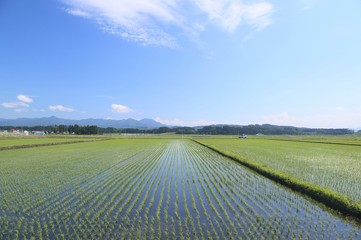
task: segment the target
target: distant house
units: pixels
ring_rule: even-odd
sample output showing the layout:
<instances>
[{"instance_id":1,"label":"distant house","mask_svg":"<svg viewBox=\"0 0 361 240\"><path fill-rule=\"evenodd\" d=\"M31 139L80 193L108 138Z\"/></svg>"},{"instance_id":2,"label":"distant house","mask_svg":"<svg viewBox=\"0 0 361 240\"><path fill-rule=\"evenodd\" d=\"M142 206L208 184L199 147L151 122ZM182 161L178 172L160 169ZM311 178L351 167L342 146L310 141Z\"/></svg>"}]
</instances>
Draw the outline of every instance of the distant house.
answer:
<instances>
[{"instance_id":1,"label":"distant house","mask_svg":"<svg viewBox=\"0 0 361 240\"><path fill-rule=\"evenodd\" d=\"M15 129L10 129L11 134L12 133L19 134L21 132L19 130Z\"/></svg>"}]
</instances>

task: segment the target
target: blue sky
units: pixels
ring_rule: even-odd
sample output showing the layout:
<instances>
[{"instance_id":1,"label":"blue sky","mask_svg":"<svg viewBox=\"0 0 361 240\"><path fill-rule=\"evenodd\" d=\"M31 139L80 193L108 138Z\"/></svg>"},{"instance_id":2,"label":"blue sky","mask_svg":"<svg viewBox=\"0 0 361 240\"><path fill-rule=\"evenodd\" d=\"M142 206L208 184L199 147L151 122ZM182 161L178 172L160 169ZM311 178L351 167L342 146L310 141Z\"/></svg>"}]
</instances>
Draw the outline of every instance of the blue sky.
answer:
<instances>
[{"instance_id":1,"label":"blue sky","mask_svg":"<svg viewBox=\"0 0 361 240\"><path fill-rule=\"evenodd\" d=\"M0 4L0 118L39 117L55 116L72 119L95 118L134 119L151 118L164 123L191 126L218 123L241 124L258 124L267 123L311 127L338 127L361 128L361 2L354 0L346 1L298 0L290 1L268 0L253 1L229 0L147 0L52 0L2 0Z\"/></svg>"}]
</instances>

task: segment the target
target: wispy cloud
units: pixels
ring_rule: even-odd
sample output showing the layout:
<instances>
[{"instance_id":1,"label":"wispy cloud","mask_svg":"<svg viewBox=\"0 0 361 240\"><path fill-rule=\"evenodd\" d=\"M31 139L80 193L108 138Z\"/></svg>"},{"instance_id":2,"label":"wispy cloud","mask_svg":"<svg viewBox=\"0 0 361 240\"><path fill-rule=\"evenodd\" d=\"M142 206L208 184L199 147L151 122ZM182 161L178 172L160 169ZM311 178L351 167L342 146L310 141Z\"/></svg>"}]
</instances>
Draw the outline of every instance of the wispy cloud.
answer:
<instances>
[{"instance_id":1,"label":"wispy cloud","mask_svg":"<svg viewBox=\"0 0 361 240\"><path fill-rule=\"evenodd\" d=\"M170 120L162 119L158 117L154 119L156 120L154 121L156 121L163 124L175 126L183 126L186 124L183 121L177 118L172 120Z\"/></svg>"},{"instance_id":2,"label":"wispy cloud","mask_svg":"<svg viewBox=\"0 0 361 240\"><path fill-rule=\"evenodd\" d=\"M25 95L21 94L20 93L17 97L17 99L23 102L28 103L32 103L33 101L33 99Z\"/></svg>"},{"instance_id":3,"label":"wispy cloud","mask_svg":"<svg viewBox=\"0 0 361 240\"><path fill-rule=\"evenodd\" d=\"M111 107L112 111L116 113L126 113L133 112L133 110L126 106L119 104L112 104Z\"/></svg>"},{"instance_id":4,"label":"wispy cloud","mask_svg":"<svg viewBox=\"0 0 361 240\"><path fill-rule=\"evenodd\" d=\"M29 107L29 104L22 102L3 102L1 105L6 108L16 108Z\"/></svg>"},{"instance_id":5,"label":"wispy cloud","mask_svg":"<svg viewBox=\"0 0 361 240\"><path fill-rule=\"evenodd\" d=\"M88 13L79 9L73 8L68 8L64 10L66 11L66 12L72 15L86 18L90 18L91 16L92 15Z\"/></svg>"},{"instance_id":6,"label":"wispy cloud","mask_svg":"<svg viewBox=\"0 0 361 240\"><path fill-rule=\"evenodd\" d=\"M197 126L203 126L215 124L217 123L215 122L204 120L188 121L184 121L177 118L172 120L160 119L162 118L158 117L154 119L156 121L163 124L174 126L192 126L190 127Z\"/></svg>"},{"instance_id":7,"label":"wispy cloud","mask_svg":"<svg viewBox=\"0 0 361 240\"><path fill-rule=\"evenodd\" d=\"M16 109L15 108L15 112L19 113L28 112L28 109L20 108Z\"/></svg>"},{"instance_id":8,"label":"wispy cloud","mask_svg":"<svg viewBox=\"0 0 361 240\"><path fill-rule=\"evenodd\" d=\"M357 111L352 111L338 107L337 107L331 111L327 113L321 113L313 115L299 116L293 116L286 112L281 113L272 115L265 116L261 119L267 123L279 125L287 125L304 127L327 128L361 128L361 112Z\"/></svg>"},{"instance_id":9,"label":"wispy cloud","mask_svg":"<svg viewBox=\"0 0 361 240\"><path fill-rule=\"evenodd\" d=\"M258 29L261 29L271 24L271 15L273 11L273 7L270 3L266 2L250 3L244 3L238 0L194 0L194 1L200 9L208 15L209 19L219 25L226 30L232 32L236 30L242 23L248 24Z\"/></svg>"},{"instance_id":10,"label":"wispy cloud","mask_svg":"<svg viewBox=\"0 0 361 240\"><path fill-rule=\"evenodd\" d=\"M135 41L145 45L161 45L171 47L176 47L176 39L162 29L166 25L173 25L178 26L181 24L182 18L177 11L178 1L174 0L165 1L159 0L149 0L145 1L141 0L124 1L112 0L104 0L100 1L92 0L64 0L69 6L66 11L73 15L91 18L97 22L101 28L107 32L129 40Z\"/></svg>"},{"instance_id":11,"label":"wispy cloud","mask_svg":"<svg viewBox=\"0 0 361 240\"><path fill-rule=\"evenodd\" d=\"M195 34L204 31L209 24L214 24L230 32L234 32L240 25L245 24L257 29L261 29L272 23L271 17L273 10L273 6L265 0L254 3L246 3L241 0L188 0L184 1L174 0L134 0L130 1L120 0L63 0L67 7L65 11L72 15L87 18L96 21L101 28L107 32L132 41L138 42L143 45L159 45L174 48L178 47L178 42L176 37L170 29L179 31L183 34Z\"/></svg>"},{"instance_id":12,"label":"wispy cloud","mask_svg":"<svg viewBox=\"0 0 361 240\"><path fill-rule=\"evenodd\" d=\"M56 111L69 112L73 112L76 111L72 108L66 107L62 105L50 105L49 108L52 111Z\"/></svg>"},{"instance_id":13,"label":"wispy cloud","mask_svg":"<svg viewBox=\"0 0 361 240\"><path fill-rule=\"evenodd\" d=\"M48 110L44 109L34 109L31 111L38 112L45 112Z\"/></svg>"}]
</instances>

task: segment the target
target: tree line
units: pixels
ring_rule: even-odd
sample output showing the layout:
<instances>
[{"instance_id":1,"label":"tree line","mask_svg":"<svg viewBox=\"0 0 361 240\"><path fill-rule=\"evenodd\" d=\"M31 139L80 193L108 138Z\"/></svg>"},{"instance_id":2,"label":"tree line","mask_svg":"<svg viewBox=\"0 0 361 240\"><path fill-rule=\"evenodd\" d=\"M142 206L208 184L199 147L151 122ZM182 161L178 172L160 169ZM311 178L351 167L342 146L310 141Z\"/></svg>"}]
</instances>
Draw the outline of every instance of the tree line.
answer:
<instances>
[{"instance_id":1,"label":"tree line","mask_svg":"<svg viewBox=\"0 0 361 240\"><path fill-rule=\"evenodd\" d=\"M243 134L254 135L256 134L271 135L338 135L353 134L355 131L348 129L333 129L311 128L303 128L288 126L279 126L267 124L259 125L234 126L232 125L215 125L196 128L190 127L177 127L173 128L167 127L161 127L156 129L118 128L114 128L110 127L106 128L102 128L95 125L91 125L81 126L76 124L74 125L62 125L48 126L20 127L8 126L0 127L0 129L5 130L18 129L30 131L43 131L47 133L62 134L75 134L79 135L102 134L163 134L167 133L184 134L220 135L239 135Z\"/></svg>"},{"instance_id":2,"label":"tree line","mask_svg":"<svg viewBox=\"0 0 361 240\"><path fill-rule=\"evenodd\" d=\"M355 131L348 129L334 129L312 128L303 128L288 126L279 126L267 124L260 125L256 124L257 125L237 126L224 125L222 126L207 126L202 128L198 130L198 134L223 135L236 135L245 134L254 135L258 134L269 135L336 135L353 134Z\"/></svg>"},{"instance_id":3,"label":"tree line","mask_svg":"<svg viewBox=\"0 0 361 240\"><path fill-rule=\"evenodd\" d=\"M98 132L105 133L113 133L146 134L162 134L166 133L185 134L215 135L239 135L243 134L254 135L258 134L269 135L338 135L353 134L355 131L348 129L332 129L310 128L302 128L286 126L279 126L267 124L261 125L234 126L226 125L220 126L215 125L196 128L190 127L176 127L178 128L161 127L157 129L148 130L136 129L127 129L105 128L101 128Z\"/></svg>"}]
</instances>

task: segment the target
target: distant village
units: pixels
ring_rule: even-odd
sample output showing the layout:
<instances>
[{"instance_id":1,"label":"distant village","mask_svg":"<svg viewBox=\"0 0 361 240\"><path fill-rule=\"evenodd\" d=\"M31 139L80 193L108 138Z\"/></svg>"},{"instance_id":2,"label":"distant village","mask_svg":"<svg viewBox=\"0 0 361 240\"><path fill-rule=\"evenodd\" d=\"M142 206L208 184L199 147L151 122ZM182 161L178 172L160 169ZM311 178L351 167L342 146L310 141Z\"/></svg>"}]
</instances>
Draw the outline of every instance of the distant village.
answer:
<instances>
[{"instance_id":1,"label":"distant village","mask_svg":"<svg viewBox=\"0 0 361 240\"><path fill-rule=\"evenodd\" d=\"M29 131L27 130L17 129L13 128L15 129L4 130L0 130L0 134L4 134L19 135L26 135L24 136L33 135L46 135L47 133L46 131L38 130Z\"/></svg>"},{"instance_id":2,"label":"distant village","mask_svg":"<svg viewBox=\"0 0 361 240\"><path fill-rule=\"evenodd\" d=\"M58 134L75 134L79 135L80 134L84 135L91 134L99 134L99 129L97 126L93 125L89 126L89 125L84 126L74 125L55 125L53 126L36 126L30 127L24 126L20 127L12 126L0 126L0 134L5 135L5 134L10 135L22 135L26 136L33 135L37 135Z\"/></svg>"}]
</instances>

